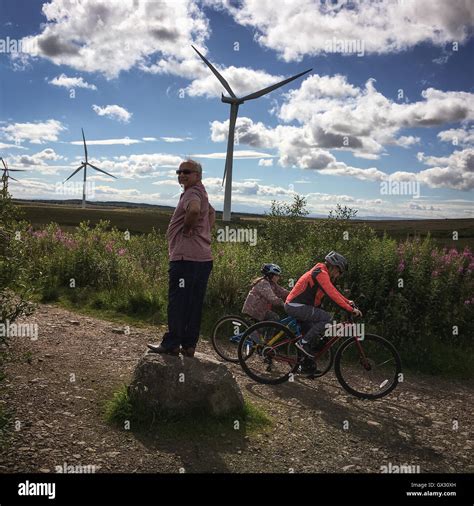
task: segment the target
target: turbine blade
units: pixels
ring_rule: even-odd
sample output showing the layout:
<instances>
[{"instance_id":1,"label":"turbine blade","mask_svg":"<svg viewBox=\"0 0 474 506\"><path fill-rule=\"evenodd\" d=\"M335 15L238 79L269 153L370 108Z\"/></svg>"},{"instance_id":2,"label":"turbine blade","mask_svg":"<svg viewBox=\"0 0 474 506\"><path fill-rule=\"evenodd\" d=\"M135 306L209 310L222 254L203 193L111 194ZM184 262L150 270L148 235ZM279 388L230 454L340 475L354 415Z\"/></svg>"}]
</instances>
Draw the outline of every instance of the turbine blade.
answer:
<instances>
[{"instance_id":1,"label":"turbine blade","mask_svg":"<svg viewBox=\"0 0 474 506\"><path fill-rule=\"evenodd\" d=\"M254 99L266 94L292 81L311 71L313 69L308 69L310 70L305 71L287 79L278 83L253 93L246 96L241 99L243 101Z\"/></svg>"},{"instance_id":2,"label":"turbine blade","mask_svg":"<svg viewBox=\"0 0 474 506\"><path fill-rule=\"evenodd\" d=\"M4 167L5 170L8 170L6 164L5 160L2 158L0 158Z\"/></svg>"},{"instance_id":3,"label":"turbine blade","mask_svg":"<svg viewBox=\"0 0 474 506\"><path fill-rule=\"evenodd\" d=\"M82 128L81 127L82 133L84 146L85 152L85 158L87 164L87 160L88 156L86 144L84 132Z\"/></svg>"},{"instance_id":4,"label":"turbine blade","mask_svg":"<svg viewBox=\"0 0 474 506\"><path fill-rule=\"evenodd\" d=\"M9 172L14 171L27 171L24 169L7 169Z\"/></svg>"},{"instance_id":5,"label":"turbine blade","mask_svg":"<svg viewBox=\"0 0 474 506\"><path fill-rule=\"evenodd\" d=\"M64 182L68 181L71 178L83 168L84 168L84 164L83 164L73 172Z\"/></svg>"},{"instance_id":6,"label":"turbine blade","mask_svg":"<svg viewBox=\"0 0 474 506\"><path fill-rule=\"evenodd\" d=\"M110 174L103 170L93 165L88 162L87 161L87 165L88 165L94 169L103 173L116 179L117 179L117 177L111 174Z\"/></svg>"},{"instance_id":7,"label":"turbine blade","mask_svg":"<svg viewBox=\"0 0 474 506\"><path fill-rule=\"evenodd\" d=\"M231 96L231 97L236 98L236 96L228 83L224 78L207 59L193 46L192 45L193 48L214 74L224 87Z\"/></svg>"},{"instance_id":8,"label":"turbine blade","mask_svg":"<svg viewBox=\"0 0 474 506\"><path fill-rule=\"evenodd\" d=\"M14 181L19 182L19 181L11 176L9 176L9 180L10 179Z\"/></svg>"}]
</instances>

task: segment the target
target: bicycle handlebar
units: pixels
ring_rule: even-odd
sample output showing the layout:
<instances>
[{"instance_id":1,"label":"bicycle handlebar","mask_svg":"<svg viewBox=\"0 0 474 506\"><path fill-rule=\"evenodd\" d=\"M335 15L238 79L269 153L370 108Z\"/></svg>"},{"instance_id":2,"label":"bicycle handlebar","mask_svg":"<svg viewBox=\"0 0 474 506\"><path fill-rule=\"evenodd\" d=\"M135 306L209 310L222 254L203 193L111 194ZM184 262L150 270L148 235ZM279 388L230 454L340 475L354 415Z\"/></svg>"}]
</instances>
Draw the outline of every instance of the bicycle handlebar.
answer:
<instances>
[{"instance_id":1,"label":"bicycle handlebar","mask_svg":"<svg viewBox=\"0 0 474 506\"><path fill-rule=\"evenodd\" d=\"M353 321L353 317L355 316L353 312L348 313L348 318L347 318L349 322L351 322ZM356 309L360 311L360 309L358 307L355 303L352 303L351 305L353 309Z\"/></svg>"}]
</instances>

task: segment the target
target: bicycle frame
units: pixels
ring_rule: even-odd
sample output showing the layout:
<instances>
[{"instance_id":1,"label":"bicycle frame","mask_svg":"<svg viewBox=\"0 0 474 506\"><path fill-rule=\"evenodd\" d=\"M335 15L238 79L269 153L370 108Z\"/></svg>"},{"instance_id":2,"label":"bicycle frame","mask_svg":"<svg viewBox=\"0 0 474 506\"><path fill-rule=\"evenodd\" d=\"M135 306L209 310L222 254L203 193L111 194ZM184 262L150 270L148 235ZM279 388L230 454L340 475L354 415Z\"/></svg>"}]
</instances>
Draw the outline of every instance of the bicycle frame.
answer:
<instances>
[{"instance_id":1,"label":"bicycle frame","mask_svg":"<svg viewBox=\"0 0 474 506\"><path fill-rule=\"evenodd\" d=\"M324 346L320 351L315 354L315 361L321 356L339 340L344 337L344 335L336 336L331 337L331 338ZM364 351L360 343L364 339L359 336L355 335L351 337L356 341L356 345L365 363L367 359L365 355ZM350 314L347 321L343 322L344 326L345 327L349 326L353 324L353 318Z\"/></svg>"},{"instance_id":2,"label":"bicycle frame","mask_svg":"<svg viewBox=\"0 0 474 506\"><path fill-rule=\"evenodd\" d=\"M297 320L293 317L286 317L279 322L286 325L290 328L290 325L294 325L296 330L295 337L291 339L285 339L274 346L284 333L283 331L280 331L265 344L265 347L272 347L277 348L284 345L293 343L302 337L301 328ZM336 335L331 337L329 341L324 345L322 349L315 354L314 359L316 361L322 356L339 340L345 336L343 335ZM360 342L362 338L356 334L351 337L356 341L356 345L363 360L363 366L367 367L368 362L365 354ZM348 320L343 323L345 327L353 324L353 320L352 315L349 315ZM292 359L280 356L276 360L288 362L294 362Z\"/></svg>"}]
</instances>

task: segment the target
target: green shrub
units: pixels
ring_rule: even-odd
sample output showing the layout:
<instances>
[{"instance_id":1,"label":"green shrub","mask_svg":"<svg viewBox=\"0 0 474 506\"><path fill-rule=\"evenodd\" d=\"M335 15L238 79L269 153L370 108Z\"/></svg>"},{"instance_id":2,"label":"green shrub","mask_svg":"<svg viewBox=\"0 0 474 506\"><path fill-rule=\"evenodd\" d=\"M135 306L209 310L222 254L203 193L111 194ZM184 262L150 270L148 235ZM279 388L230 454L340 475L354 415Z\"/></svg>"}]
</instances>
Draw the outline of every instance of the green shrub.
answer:
<instances>
[{"instance_id":1,"label":"green shrub","mask_svg":"<svg viewBox=\"0 0 474 506\"><path fill-rule=\"evenodd\" d=\"M208 334L216 319L224 314L240 312L252 279L260 275L262 263L271 262L279 264L283 270L281 285L290 289L300 276L333 249L345 254L349 261L349 272L338 281L338 289L350 291L350 298L358 302L363 312L367 331L382 334L396 345L405 361L420 369L430 362L429 352L435 354L439 343L445 346L445 369L452 370L456 361L473 355L474 315L474 256L468 248L463 251L440 249L428 235L423 241L417 239L398 243L386 236L380 237L367 225L353 222L354 210L340 207L325 220L306 220L305 200L298 197L291 205L273 203L271 212L258 225L257 245L212 241L214 264L205 298L202 330ZM86 221L73 233L62 232L56 224L50 224L42 231L25 230L20 240L10 246L9 254L17 257L14 275L34 285L43 295L43 300L56 300L63 291L73 303L101 310L109 310L156 323L165 323L168 285L168 250L165 235L158 232L128 237L105 221L92 228ZM339 318L343 314L331 303L325 300L324 305ZM70 279L75 279L76 288L70 288ZM4 261L3 268L12 277Z\"/></svg>"}]
</instances>

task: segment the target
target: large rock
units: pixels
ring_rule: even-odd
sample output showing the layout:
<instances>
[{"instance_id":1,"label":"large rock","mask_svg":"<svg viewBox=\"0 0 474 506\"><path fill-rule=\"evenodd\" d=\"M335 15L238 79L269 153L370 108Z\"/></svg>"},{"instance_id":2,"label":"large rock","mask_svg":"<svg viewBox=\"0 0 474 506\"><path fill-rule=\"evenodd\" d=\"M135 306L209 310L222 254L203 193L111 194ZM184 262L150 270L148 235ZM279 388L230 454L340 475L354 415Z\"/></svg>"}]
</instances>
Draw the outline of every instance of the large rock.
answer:
<instances>
[{"instance_id":1,"label":"large rock","mask_svg":"<svg viewBox=\"0 0 474 506\"><path fill-rule=\"evenodd\" d=\"M198 413L218 417L230 414L237 414L242 412L244 407L244 399L236 380L226 365L201 353L196 353L194 358L176 357L149 352L139 362L134 372L131 384L128 388L129 396L134 407L146 413L160 412L175 416L186 416Z\"/></svg>"}]
</instances>

